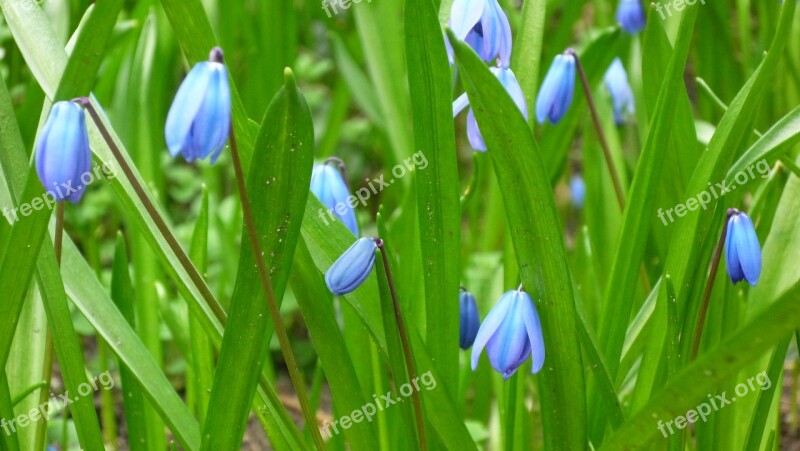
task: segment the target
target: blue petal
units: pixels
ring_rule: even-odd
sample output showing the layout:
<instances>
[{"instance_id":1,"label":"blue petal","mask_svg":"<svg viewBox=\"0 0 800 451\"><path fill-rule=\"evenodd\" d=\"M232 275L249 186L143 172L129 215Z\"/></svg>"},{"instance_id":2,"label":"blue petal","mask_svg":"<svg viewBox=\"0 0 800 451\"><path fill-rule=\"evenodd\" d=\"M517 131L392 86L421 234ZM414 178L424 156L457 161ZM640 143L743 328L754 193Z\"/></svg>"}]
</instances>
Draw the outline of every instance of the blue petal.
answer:
<instances>
[{"instance_id":1,"label":"blue petal","mask_svg":"<svg viewBox=\"0 0 800 451\"><path fill-rule=\"evenodd\" d=\"M468 94L464 93L458 97L453 103L453 117L455 118L465 108L469 105L469 100L467 95Z\"/></svg>"},{"instance_id":2,"label":"blue petal","mask_svg":"<svg viewBox=\"0 0 800 451\"><path fill-rule=\"evenodd\" d=\"M227 70L223 64L212 62L208 89L204 94L204 99L192 125L192 146L200 159L204 159L210 155L212 164L216 161L227 140L230 128L231 107L230 90L228 83Z\"/></svg>"},{"instance_id":3,"label":"blue petal","mask_svg":"<svg viewBox=\"0 0 800 451\"><path fill-rule=\"evenodd\" d=\"M46 191L52 194L57 201L69 200L74 203L78 202L81 198L85 189L80 177L91 170L91 154L83 109L74 102L62 101L54 104L37 142L36 159L37 174ZM65 185L77 191L71 192Z\"/></svg>"},{"instance_id":4,"label":"blue petal","mask_svg":"<svg viewBox=\"0 0 800 451\"><path fill-rule=\"evenodd\" d=\"M168 114L165 127L165 135L170 154L174 157L181 153L191 145L191 131L194 120L204 100L207 89L210 82L211 62L200 62L193 67L179 88Z\"/></svg>"},{"instance_id":5,"label":"blue petal","mask_svg":"<svg viewBox=\"0 0 800 451\"><path fill-rule=\"evenodd\" d=\"M628 81L627 75L621 61L617 57L607 71L604 77L604 82L612 97L615 121L617 125L623 124L623 115L631 115L635 113L635 107L633 93Z\"/></svg>"},{"instance_id":6,"label":"blue petal","mask_svg":"<svg viewBox=\"0 0 800 451\"><path fill-rule=\"evenodd\" d=\"M480 20L480 24L482 32L482 45L476 48L474 47L484 61L490 62L498 57L498 64L502 67L508 67L510 63L511 44L511 32L507 17L502 9L496 0L487 0Z\"/></svg>"},{"instance_id":7,"label":"blue petal","mask_svg":"<svg viewBox=\"0 0 800 451\"><path fill-rule=\"evenodd\" d=\"M623 30L631 34L635 34L641 31L646 26L646 19L644 10L641 4L640 0L621 0L616 13L616 20L621 26Z\"/></svg>"},{"instance_id":8,"label":"blue petal","mask_svg":"<svg viewBox=\"0 0 800 451\"><path fill-rule=\"evenodd\" d=\"M538 313L536 310L535 304L528 294L523 292L525 299L521 306L522 314L531 348L532 360L532 373L535 374L539 372L543 366L545 358L545 349L542 329Z\"/></svg>"},{"instance_id":9,"label":"blue petal","mask_svg":"<svg viewBox=\"0 0 800 451\"><path fill-rule=\"evenodd\" d=\"M347 205L347 199L350 195L346 185L339 171L335 168L327 164L319 164L314 166L312 173L311 184L311 191L321 202L324 206L334 214L351 232L355 236L359 235L357 222L354 209ZM338 210L345 210L344 214L340 214Z\"/></svg>"},{"instance_id":10,"label":"blue petal","mask_svg":"<svg viewBox=\"0 0 800 451\"><path fill-rule=\"evenodd\" d=\"M460 324L459 345L461 349L467 349L473 344L480 325L480 321L476 303L474 296L470 293L466 291L461 291L459 295L459 306Z\"/></svg>"},{"instance_id":11,"label":"blue petal","mask_svg":"<svg viewBox=\"0 0 800 451\"><path fill-rule=\"evenodd\" d=\"M377 246L371 238L360 238L337 259L325 274L325 281L330 291L335 295L341 295L349 293L353 291L365 281L370 274L373 268Z\"/></svg>"},{"instance_id":12,"label":"blue petal","mask_svg":"<svg viewBox=\"0 0 800 451\"><path fill-rule=\"evenodd\" d=\"M541 125L548 119L554 124L560 121L566 113L571 104L574 92L575 78L575 60L573 56L569 55L557 55L548 72L537 96L536 109L537 120Z\"/></svg>"},{"instance_id":13,"label":"blue petal","mask_svg":"<svg viewBox=\"0 0 800 451\"><path fill-rule=\"evenodd\" d=\"M498 302L485 318L479 329L474 342L471 357L471 367L473 371L477 369L480 355L487 343L498 330L503 322L514 300L504 294Z\"/></svg>"},{"instance_id":14,"label":"blue petal","mask_svg":"<svg viewBox=\"0 0 800 451\"><path fill-rule=\"evenodd\" d=\"M458 39L464 40L468 34L472 31L473 27L478 23L483 13L487 0L455 0L452 5L449 26Z\"/></svg>"},{"instance_id":15,"label":"blue petal","mask_svg":"<svg viewBox=\"0 0 800 451\"><path fill-rule=\"evenodd\" d=\"M744 274L740 265L738 253L736 247L736 241L733 237L735 229L739 222L738 215L735 214L729 219L726 237L725 249L726 253L726 269L733 283L735 284L744 279Z\"/></svg>"},{"instance_id":16,"label":"blue petal","mask_svg":"<svg viewBox=\"0 0 800 451\"><path fill-rule=\"evenodd\" d=\"M528 117L527 100L513 72L510 68L494 67L490 68L490 69L495 76L496 76L519 109L523 116L527 122Z\"/></svg>"},{"instance_id":17,"label":"blue petal","mask_svg":"<svg viewBox=\"0 0 800 451\"><path fill-rule=\"evenodd\" d=\"M478 151L485 152L487 149L481 133L478 127L478 125L472 109L470 109L468 113L467 120L467 134L469 142L472 148Z\"/></svg>"},{"instance_id":18,"label":"blue petal","mask_svg":"<svg viewBox=\"0 0 800 451\"><path fill-rule=\"evenodd\" d=\"M762 257L760 245L753 225L748 215L744 213L738 213L739 221L734 230L733 237L738 258L741 269L745 278L750 285L755 286L759 280L762 264Z\"/></svg>"},{"instance_id":19,"label":"blue petal","mask_svg":"<svg viewBox=\"0 0 800 451\"><path fill-rule=\"evenodd\" d=\"M500 326L487 343L487 354L494 369L503 374L505 380L511 376L522 363L531 355L531 345L524 318L524 304L531 301L528 296L518 291L510 291L502 296L509 298L511 304L507 313Z\"/></svg>"}]
</instances>

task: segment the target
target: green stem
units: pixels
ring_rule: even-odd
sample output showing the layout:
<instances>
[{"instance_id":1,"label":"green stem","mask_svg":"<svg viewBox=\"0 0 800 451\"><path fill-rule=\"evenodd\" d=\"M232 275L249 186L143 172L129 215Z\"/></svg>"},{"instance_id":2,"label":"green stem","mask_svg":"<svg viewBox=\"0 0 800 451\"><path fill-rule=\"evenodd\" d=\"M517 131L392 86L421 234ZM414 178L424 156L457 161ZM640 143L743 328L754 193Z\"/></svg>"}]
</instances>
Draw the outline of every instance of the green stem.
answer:
<instances>
[{"instance_id":1,"label":"green stem","mask_svg":"<svg viewBox=\"0 0 800 451\"><path fill-rule=\"evenodd\" d=\"M268 308L272 317L275 329L291 380L297 394L306 424L311 433L318 451L326 449L314 414L311 410L303 379L293 354L287 333L281 319L280 312L272 287L252 213L251 206L246 189L245 181L233 127L231 125L229 137L232 158L242 206L243 216L250 244L254 255L262 286L266 296Z\"/></svg>"},{"instance_id":2,"label":"green stem","mask_svg":"<svg viewBox=\"0 0 800 451\"><path fill-rule=\"evenodd\" d=\"M210 291L204 280L192 263L188 256L181 247L177 240L135 176L132 170L108 131L98 113L88 98L84 97L74 100L83 106L92 118L105 141L128 181L156 227L180 262L183 268L199 291L219 322L224 326L226 322L226 316L222 308Z\"/></svg>"},{"instance_id":3,"label":"green stem","mask_svg":"<svg viewBox=\"0 0 800 451\"><path fill-rule=\"evenodd\" d=\"M730 209L727 213L720 239L715 249L713 254L708 278L703 297L698 320L695 330L690 358L692 362L697 356L699 348L706 317L708 312L710 301L710 297L717 274L726 237L729 219L736 210Z\"/></svg>"},{"instance_id":4,"label":"green stem","mask_svg":"<svg viewBox=\"0 0 800 451\"><path fill-rule=\"evenodd\" d=\"M574 50L570 49L566 52L575 58L576 66L586 97L588 106L590 110L594 126L597 132L609 172L612 180L620 210L624 210L625 200L625 194L618 174L615 167L607 140L601 124L589 83L585 72L578 55Z\"/></svg>"},{"instance_id":5,"label":"green stem","mask_svg":"<svg viewBox=\"0 0 800 451\"><path fill-rule=\"evenodd\" d=\"M395 316L401 341L407 370L410 382L417 379L407 332L404 323L395 289L391 272L387 253L384 247L384 243L382 239L376 238L375 243L381 253L385 273L393 304ZM412 400L414 407L417 431L418 431L419 443L421 450L427 451L427 443L425 437L423 415L420 396L417 390L412 390Z\"/></svg>"}]
</instances>

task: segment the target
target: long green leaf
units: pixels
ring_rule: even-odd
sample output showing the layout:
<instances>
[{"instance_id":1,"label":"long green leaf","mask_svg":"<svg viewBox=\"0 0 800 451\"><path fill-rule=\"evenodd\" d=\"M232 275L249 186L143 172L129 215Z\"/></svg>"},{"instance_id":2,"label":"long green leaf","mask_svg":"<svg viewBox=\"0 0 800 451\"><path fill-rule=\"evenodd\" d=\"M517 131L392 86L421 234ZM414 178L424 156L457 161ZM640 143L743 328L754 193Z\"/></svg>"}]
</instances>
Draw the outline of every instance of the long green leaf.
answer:
<instances>
[{"instance_id":1,"label":"long green leaf","mask_svg":"<svg viewBox=\"0 0 800 451\"><path fill-rule=\"evenodd\" d=\"M426 168L416 170L416 188L425 291L426 319L426 339L432 356L445 380L440 381L452 397L457 391L458 360L457 343L459 326L457 297L460 283L460 213L458 172L452 116L451 82L450 69L436 10L431 0L405 0L405 40L413 118L415 149L429 162Z\"/></svg>"},{"instance_id":2,"label":"long green leaf","mask_svg":"<svg viewBox=\"0 0 800 451\"><path fill-rule=\"evenodd\" d=\"M544 436L546 449L583 449L586 445L586 403L579 342L576 333L577 322L571 278L566 259L560 222L556 213L553 195L537 145L524 119L511 99L497 80L469 47L449 34L469 98L488 148L503 196L522 283L538 302L547 352L545 366L540 374Z\"/></svg>"}]
</instances>

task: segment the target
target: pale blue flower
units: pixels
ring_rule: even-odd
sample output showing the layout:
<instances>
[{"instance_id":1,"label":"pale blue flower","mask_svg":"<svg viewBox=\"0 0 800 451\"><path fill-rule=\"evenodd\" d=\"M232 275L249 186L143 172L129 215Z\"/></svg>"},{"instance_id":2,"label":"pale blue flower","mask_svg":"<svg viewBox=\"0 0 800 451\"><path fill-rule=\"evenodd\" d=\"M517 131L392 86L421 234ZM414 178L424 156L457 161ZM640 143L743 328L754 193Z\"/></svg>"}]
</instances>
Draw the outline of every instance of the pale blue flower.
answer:
<instances>
[{"instance_id":1,"label":"pale blue flower","mask_svg":"<svg viewBox=\"0 0 800 451\"><path fill-rule=\"evenodd\" d=\"M637 34L646 27L646 19L645 12L640 0L620 0L616 14L616 20L621 26L623 30L631 34Z\"/></svg>"},{"instance_id":2,"label":"pale blue flower","mask_svg":"<svg viewBox=\"0 0 800 451\"><path fill-rule=\"evenodd\" d=\"M375 253L377 246L373 238L360 238L338 258L328 270L325 275L325 282L330 291L335 295L343 295L352 292L362 284L367 278L374 267Z\"/></svg>"},{"instance_id":3,"label":"pale blue flower","mask_svg":"<svg viewBox=\"0 0 800 451\"><path fill-rule=\"evenodd\" d=\"M459 307L460 325L459 344L460 348L465 350L472 346L480 326L480 318L475 298L472 294L464 289L461 289L459 296Z\"/></svg>"},{"instance_id":4,"label":"pale blue flower","mask_svg":"<svg viewBox=\"0 0 800 451\"><path fill-rule=\"evenodd\" d=\"M576 66L576 60L573 52L569 50L563 54L557 55L546 76L537 96L536 107L536 114L537 120L541 125L547 120L554 124L558 123L568 111L573 99L575 86Z\"/></svg>"},{"instance_id":5,"label":"pale blue flower","mask_svg":"<svg viewBox=\"0 0 800 451\"><path fill-rule=\"evenodd\" d=\"M512 45L512 40L510 26L506 15L496 0L455 0L452 5L449 26L458 39L462 40L472 47L485 62L490 63L496 59L499 66L509 67ZM448 52L452 59L452 52L448 44Z\"/></svg>"},{"instance_id":6,"label":"pale blue flower","mask_svg":"<svg viewBox=\"0 0 800 451\"><path fill-rule=\"evenodd\" d=\"M341 221L355 236L359 236L359 231L354 209L347 204L347 200L350 195L349 191L341 173L334 167L328 164L318 164L313 167L310 190L332 214Z\"/></svg>"},{"instance_id":7,"label":"pale blue flower","mask_svg":"<svg viewBox=\"0 0 800 451\"><path fill-rule=\"evenodd\" d=\"M635 112L635 103L632 90L629 84L627 74L623 65L620 59L616 58L606 72L604 78L604 83L611 95L612 99L615 123L619 126L623 124L625 116L632 116Z\"/></svg>"},{"instance_id":8,"label":"pale blue flower","mask_svg":"<svg viewBox=\"0 0 800 451\"><path fill-rule=\"evenodd\" d=\"M57 201L68 200L73 203L77 203L83 195L85 186L81 179L84 174L91 174L91 153L83 108L76 103L69 101L60 101L53 104L48 118L39 136L36 147L35 160L37 174L46 191Z\"/></svg>"},{"instance_id":9,"label":"pale blue flower","mask_svg":"<svg viewBox=\"0 0 800 451\"><path fill-rule=\"evenodd\" d=\"M750 285L755 286L759 279L762 267L762 256L760 244L752 222L748 215L735 209L731 209L729 213L725 245L727 269L729 276L734 284L745 279Z\"/></svg>"}]
</instances>

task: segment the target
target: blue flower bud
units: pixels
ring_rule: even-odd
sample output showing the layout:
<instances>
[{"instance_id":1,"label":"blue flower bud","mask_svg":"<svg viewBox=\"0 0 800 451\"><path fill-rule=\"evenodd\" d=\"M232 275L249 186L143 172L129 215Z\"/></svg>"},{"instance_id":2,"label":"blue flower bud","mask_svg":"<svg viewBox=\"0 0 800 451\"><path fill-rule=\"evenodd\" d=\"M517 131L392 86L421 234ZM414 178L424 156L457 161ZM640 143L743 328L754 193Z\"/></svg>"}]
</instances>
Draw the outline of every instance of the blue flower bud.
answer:
<instances>
[{"instance_id":1,"label":"blue flower bud","mask_svg":"<svg viewBox=\"0 0 800 451\"><path fill-rule=\"evenodd\" d=\"M504 67L509 67L512 45L512 39L510 26L506 15L496 0L455 0L452 5L449 26L455 35L472 47L485 62L490 63L496 58L499 66ZM452 50L447 41L448 56L452 64Z\"/></svg>"},{"instance_id":2,"label":"blue flower bud","mask_svg":"<svg viewBox=\"0 0 800 451\"><path fill-rule=\"evenodd\" d=\"M586 190L585 183L582 177L578 174L572 174L570 181L570 189L571 193L572 203L575 208L579 210L583 208L584 203L585 199L585 194Z\"/></svg>"},{"instance_id":3,"label":"blue flower bud","mask_svg":"<svg viewBox=\"0 0 800 451\"><path fill-rule=\"evenodd\" d=\"M204 159L210 155L212 164L216 161L225 145L229 134L231 118L231 96L226 67L222 62L222 51L218 48L211 50L210 61L197 63L191 70L179 88L168 114L165 129L165 135L170 154L174 157L181 153L188 163L198 159Z\"/></svg>"},{"instance_id":4,"label":"blue flower bud","mask_svg":"<svg viewBox=\"0 0 800 451\"><path fill-rule=\"evenodd\" d=\"M620 59L616 58L608 69L604 77L604 83L611 95L612 99L615 123L622 126L624 116L632 116L635 112L635 104L632 90L629 84L627 75Z\"/></svg>"},{"instance_id":5,"label":"blue flower bud","mask_svg":"<svg viewBox=\"0 0 800 451\"><path fill-rule=\"evenodd\" d=\"M501 84L517 106L525 119L528 120L528 113L526 99L522 90L513 72L510 68L495 67L490 67L491 72L497 77ZM487 151L486 145L478 126L473 110L470 108L467 118L467 133L468 139L472 148L478 151ZM466 92L459 97L454 101L453 106L454 117L470 104Z\"/></svg>"},{"instance_id":6,"label":"blue flower bud","mask_svg":"<svg viewBox=\"0 0 800 451\"><path fill-rule=\"evenodd\" d=\"M459 295L460 332L459 341L460 348L465 350L472 346L480 326L480 319L476 302L472 293L462 289Z\"/></svg>"},{"instance_id":7,"label":"blue flower bud","mask_svg":"<svg viewBox=\"0 0 800 451\"><path fill-rule=\"evenodd\" d=\"M537 97L536 106L537 121L542 125L548 118L553 125L559 122L567 112L573 100L575 85L576 60L570 49L563 54L557 56L546 75Z\"/></svg>"},{"instance_id":8,"label":"blue flower bud","mask_svg":"<svg viewBox=\"0 0 800 451\"><path fill-rule=\"evenodd\" d=\"M752 222L748 215L732 208L729 214L725 244L727 271L734 285L742 280L746 280L750 285L755 286L759 279L762 266L762 259L761 248Z\"/></svg>"},{"instance_id":9,"label":"blue flower bud","mask_svg":"<svg viewBox=\"0 0 800 451\"><path fill-rule=\"evenodd\" d=\"M485 346L487 355L493 368L503 375L504 380L510 378L518 368L532 354L532 374L538 373L543 366L545 355L545 350L540 320L533 301L527 293L520 290L506 292L486 317L479 330L473 346L471 357L471 368L476 371L481 353Z\"/></svg>"},{"instance_id":10,"label":"blue flower bud","mask_svg":"<svg viewBox=\"0 0 800 451\"><path fill-rule=\"evenodd\" d=\"M349 191L341 174L337 169L327 164L318 164L313 167L311 182L311 191L332 214L341 221L355 236L359 235L358 227L355 214L354 209L347 205L347 199L350 195Z\"/></svg>"},{"instance_id":11,"label":"blue flower bud","mask_svg":"<svg viewBox=\"0 0 800 451\"><path fill-rule=\"evenodd\" d=\"M365 281L370 274L373 268L375 259L375 253L377 246L372 238L360 238L338 258L328 270L325 275L325 281L330 291L335 295L343 295L352 292Z\"/></svg>"},{"instance_id":12,"label":"blue flower bud","mask_svg":"<svg viewBox=\"0 0 800 451\"><path fill-rule=\"evenodd\" d=\"M620 0L616 14L616 19L624 31L631 34L636 34L645 28L646 22L646 16L640 0Z\"/></svg>"},{"instance_id":13,"label":"blue flower bud","mask_svg":"<svg viewBox=\"0 0 800 451\"><path fill-rule=\"evenodd\" d=\"M57 201L68 200L73 203L77 203L81 198L84 192L84 184L80 178L91 171L91 153L83 108L74 102L66 101L59 101L53 105L48 118L41 132L37 143L35 155L37 174L45 189Z\"/></svg>"}]
</instances>

